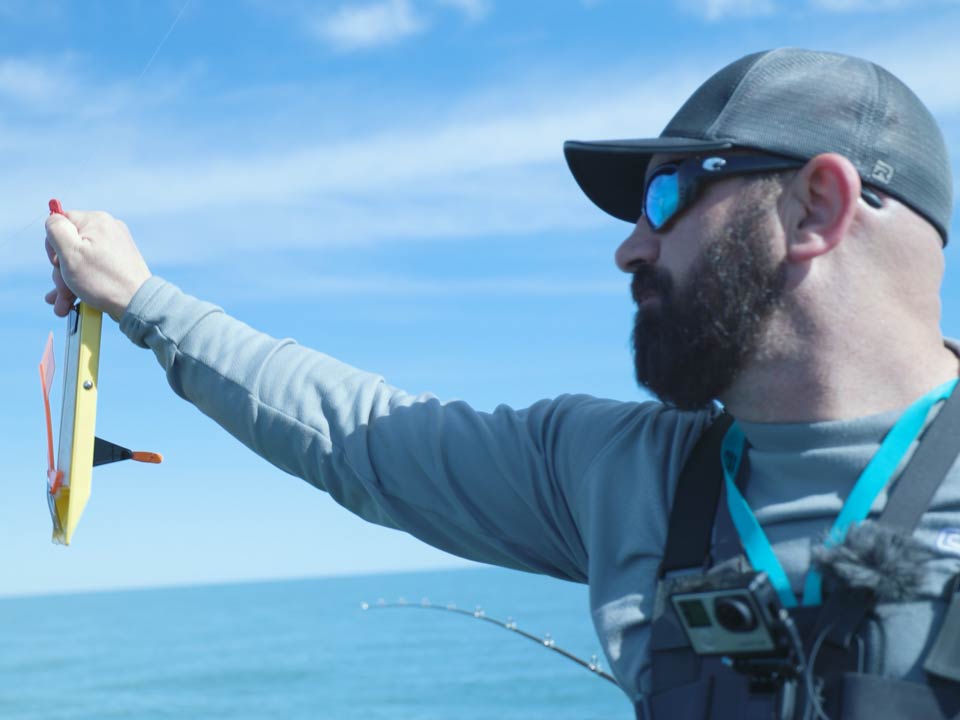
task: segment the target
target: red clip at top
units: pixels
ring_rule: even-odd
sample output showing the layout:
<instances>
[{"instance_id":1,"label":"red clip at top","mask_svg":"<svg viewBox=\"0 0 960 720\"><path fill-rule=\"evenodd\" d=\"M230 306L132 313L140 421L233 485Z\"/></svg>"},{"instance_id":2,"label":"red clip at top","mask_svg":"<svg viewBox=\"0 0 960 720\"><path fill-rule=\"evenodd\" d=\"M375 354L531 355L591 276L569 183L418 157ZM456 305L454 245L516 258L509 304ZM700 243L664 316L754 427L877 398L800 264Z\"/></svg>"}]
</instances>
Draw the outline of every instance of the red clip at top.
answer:
<instances>
[{"instance_id":1,"label":"red clip at top","mask_svg":"<svg viewBox=\"0 0 960 720\"><path fill-rule=\"evenodd\" d=\"M51 199L48 204L51 214L56 214L65 215L61 202L57 199Z\"/></svg>"}]
</instances>

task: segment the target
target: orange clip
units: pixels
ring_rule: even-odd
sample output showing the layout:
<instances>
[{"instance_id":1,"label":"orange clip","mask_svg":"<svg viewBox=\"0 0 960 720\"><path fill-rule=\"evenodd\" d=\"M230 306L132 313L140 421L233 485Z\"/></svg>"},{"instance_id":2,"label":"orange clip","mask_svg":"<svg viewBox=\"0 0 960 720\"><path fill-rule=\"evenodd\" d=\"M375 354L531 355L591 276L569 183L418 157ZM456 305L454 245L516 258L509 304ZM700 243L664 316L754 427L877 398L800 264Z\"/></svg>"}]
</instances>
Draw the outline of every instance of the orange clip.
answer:
<instances>
[{"instance_id":1,"label":"orange clip","mask_svg":"<svg viewBox=\"0 0 960 720\"><path fill-rule=\"evenodd\" d=\"M48 487L50 495L56 495L57 491L62 487L63 474L62 470L49 469L48 474Z\"/></svg>"},{"instance_id":2,"label":"orange clip","mask_svg":"<svg viewBox=\"0 0 960 720\"><path fill-rule=\"evenodd\" d=\"M131 459L135 461L149 463L158 464L162 462L162 455L154 452L136 451L131 451Z\"/></svg>"}]
</instances>

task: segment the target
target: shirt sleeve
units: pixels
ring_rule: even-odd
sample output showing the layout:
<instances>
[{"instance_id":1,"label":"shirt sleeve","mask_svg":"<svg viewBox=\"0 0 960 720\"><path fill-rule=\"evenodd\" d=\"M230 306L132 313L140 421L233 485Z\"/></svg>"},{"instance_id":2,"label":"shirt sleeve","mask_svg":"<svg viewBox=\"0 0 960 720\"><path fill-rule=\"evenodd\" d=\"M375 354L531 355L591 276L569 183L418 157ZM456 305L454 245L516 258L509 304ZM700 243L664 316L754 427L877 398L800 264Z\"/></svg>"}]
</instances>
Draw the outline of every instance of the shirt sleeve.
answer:
<instances>
[{"instance_id":1,"label":"shirt sleeve","mask_svg":"<svg viewBox=\"0 0 960 720\"><path fill-rule=\"evenodd\" d=\"M583 511L576 503L585 469L611 435L611 425L623 420L625 403L582 396L565 396L516 411L503 405L491 413L478 412L463 402L442 402L430 394L412 395L387 384L382 377L359 370L287 339L276 340L227 315L218 307L185 294L157 276L141 287L119 325L134 343L151 349L164 369L172 389L273 465L328 492L336 501L371 522L402 529L432 545L466 558L583 582L587 577L587 561L582 532Z\"/></svg>"}]
</instances>

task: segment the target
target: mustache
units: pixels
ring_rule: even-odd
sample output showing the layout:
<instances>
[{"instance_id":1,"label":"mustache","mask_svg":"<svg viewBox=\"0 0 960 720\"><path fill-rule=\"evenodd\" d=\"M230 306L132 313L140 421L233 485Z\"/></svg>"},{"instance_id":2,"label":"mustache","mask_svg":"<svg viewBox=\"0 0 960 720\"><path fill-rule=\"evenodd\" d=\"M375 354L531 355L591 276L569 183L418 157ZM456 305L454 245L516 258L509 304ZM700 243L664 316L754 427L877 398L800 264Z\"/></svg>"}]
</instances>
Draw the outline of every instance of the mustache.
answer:
<instances>
[{"instance_id":1,"label":"mustache","mask_svg":"<svg viewBox=\"0 0 960 720\"><path fill-rule=\"evenodd\" d=\"M653 293L663 299L669 297L673 289L673 282L667 271L650 265L644 265L634 271L631 281L631 295L635 303L639 305L642 300Z\"/></svg>"}]
</instances>

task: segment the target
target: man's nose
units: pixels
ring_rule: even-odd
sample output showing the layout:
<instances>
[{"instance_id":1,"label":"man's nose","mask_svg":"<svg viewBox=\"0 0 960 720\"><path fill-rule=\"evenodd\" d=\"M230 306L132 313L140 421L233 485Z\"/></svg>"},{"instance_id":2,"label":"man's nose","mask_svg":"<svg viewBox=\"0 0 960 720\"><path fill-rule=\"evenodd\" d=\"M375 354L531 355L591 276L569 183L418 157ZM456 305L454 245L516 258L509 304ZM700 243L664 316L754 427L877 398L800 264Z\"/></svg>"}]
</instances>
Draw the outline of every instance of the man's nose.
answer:
<instances>
[{"instance_id":1,"label":"man's nose","mask_svg":"<svg viewBox=\"0 0 960 720\"><path fill-rule=\"evenodd\" d=\"M620 270L627 273L633 273L641 264L652 264L656 262L659 256L659 240L644 218L640 218L630 234L618 247L615 254L615 262Z\"/></svg>"}]
</instances>

